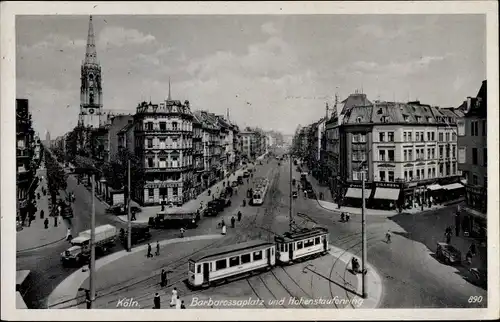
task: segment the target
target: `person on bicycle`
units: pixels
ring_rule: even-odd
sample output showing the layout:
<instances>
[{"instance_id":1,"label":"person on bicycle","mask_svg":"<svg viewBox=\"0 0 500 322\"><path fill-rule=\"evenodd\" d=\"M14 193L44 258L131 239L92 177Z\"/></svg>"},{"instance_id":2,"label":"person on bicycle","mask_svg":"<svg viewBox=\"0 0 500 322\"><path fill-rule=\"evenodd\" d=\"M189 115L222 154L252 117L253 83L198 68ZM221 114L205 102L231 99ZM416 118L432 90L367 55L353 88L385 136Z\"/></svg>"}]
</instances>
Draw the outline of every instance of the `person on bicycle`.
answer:
<instances>
[{"instance_id":1,"label":"person on bicycle","mask_svg":"<svg viewBox=\"0 0 500 322\"><path fill-rule=\"evenodd\" d=\"M386 234L386 241L387 243L391 243L391 235L389 230Z\"/></svg>"}]
</instances>

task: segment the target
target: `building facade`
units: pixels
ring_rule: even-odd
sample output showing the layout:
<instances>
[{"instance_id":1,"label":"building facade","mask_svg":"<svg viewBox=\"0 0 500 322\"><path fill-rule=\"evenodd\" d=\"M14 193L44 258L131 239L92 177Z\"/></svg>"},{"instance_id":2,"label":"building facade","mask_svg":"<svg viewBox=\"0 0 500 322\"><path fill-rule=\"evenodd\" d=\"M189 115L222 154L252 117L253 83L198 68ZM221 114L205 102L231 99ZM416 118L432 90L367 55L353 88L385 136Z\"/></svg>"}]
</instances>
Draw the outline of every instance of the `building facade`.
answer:
<instances>
[{"instance_id":1,"label":"building facade","mask_svg":"<svg viewBox=\"0 0 500 322\"><path fill-rule=\"evenodd\" d=\"M196 111L195 114L198 119L202 121L202 134L203 156L204 165L203 182L204 187L207 188L213 185L222 175L222 167L220 163L221 148L220 143L220 128L215 115L206 111Z\"/></svg>"},{"instance_id":2,"label":"building facade","mask_svg":"<svg viewBox=\"0 0 500 322\"><path fill-rule=\"evenodd\" d=\"M134 140L135 154L142 162L145 174L143 187L135 187L136 198L144 205L155 205L163 203L181 205L194 196L193 183L193 147L192 143L193 127L193 115L190 110L189 102L185 100L184 104L177 100L168 99L160 104L154 104L143 102L138 105L134 119Z\"/></svg>"},{"instance_id":3,"label":"building facade","mask_svg":"<svg viewBox=\"0 0 500 322\"><path fill-rule=\"evenodd\" d=\"M80 100L80 111L78 124L86 128L98 128L102 123L102 109L103 105L102 94L102 82L101 67L97 59L95 40L92 17L90 16L85 58L81 66L81 77Z\"/></svg>"},{"instance_id":4,"label":"building facade","mask_svg":"<svg viewBox=\"0 0 500 322\"><path fill-rule=\"evenodd\" d=\"M204 172L205 168L204 159L203 133L202 126L202 121L196 112L193 115L193 146L194 184L194 188L197 195L202 193L203 189L207 188L204 183Z\"/></svg>"},{"instance_id":5,"label":"building facade","mask_svg":"<svg viewBox=\"0 0 500 322\"><path fill-rule=\"evenodd\" d=\"M466 218L464 226L476 237L486 239L487 203L487 163L488 159L487 146L487 82L485 80L475 98L468 97L463 105L464 115L458 130L459 168L462 171L465 178L466 190L466 203L462 210L462 215Z\"/></svg>"},{"instance_id":6,"label":"building facade","mask_svg":"<svg viewBox=\"0 0 500 322\"><path fill-rule=\"evenodd\" d=\"M36 169L33 161L34 143L34 132L32 128L32 122L31 115L29 111L29 101L26 99L16 99L16 166L17 216L21 219L26 218L29 210L32 209L31 200L35 200L31 194L34 190L33 183Z\"/></svg>"}]
</instances>

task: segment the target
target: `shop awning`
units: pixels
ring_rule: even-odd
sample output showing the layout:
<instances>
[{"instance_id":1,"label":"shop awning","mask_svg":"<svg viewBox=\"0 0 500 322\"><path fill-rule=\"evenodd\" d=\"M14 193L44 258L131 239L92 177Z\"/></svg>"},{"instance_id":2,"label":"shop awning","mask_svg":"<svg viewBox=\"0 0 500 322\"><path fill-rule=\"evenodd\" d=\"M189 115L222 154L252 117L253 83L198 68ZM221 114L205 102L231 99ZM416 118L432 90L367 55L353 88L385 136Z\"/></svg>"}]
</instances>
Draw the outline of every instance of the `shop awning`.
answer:
<instances>
[{"instance_id":1,"label":"shop awning","mask_svg":"<svg viewBox=\"0 0 500 322\"><path fill-rule=\"evenodd\" d=\"M361 199L362 193L362 189L360 188L348 188L347 192L345 196L345 197L350 198L356 198ZM365 199L368 199L371 193L371 189L365 189Z\"/></svg>"},{"instance_id":2,"label":"shop awning","mask_svg":"<svg viewBox=\"0 0 500 322\"><path fill-rule=\"evenodd\" d=\"M443 189L449 190L460 189L460 188L464 188L464 186L460 183L452 183L454 184L450 184L443 186Z\"/></svg>"},{"instance_id":3,"label":"shop awning","mask_svg":"<svg viewBox=\"0 0 500 322\"><path fill-rule=\"evenodd\" d=\"M435 190L439 190L444 188L440 185L438 184L435 184L427 186L427 189L430 190L434 191Z\"/></svg>"},{"instance_id":4,"label":"shop awning","mask_svg":"<svg viewBox=\"0 0 500 322\"><path fill-rule=\"evenodd\" d=\"M399 189L387 188L376 188L376 191L374 197L375 199L392 200L398 200L400 191Z\"/></svg>"}]
</instances>

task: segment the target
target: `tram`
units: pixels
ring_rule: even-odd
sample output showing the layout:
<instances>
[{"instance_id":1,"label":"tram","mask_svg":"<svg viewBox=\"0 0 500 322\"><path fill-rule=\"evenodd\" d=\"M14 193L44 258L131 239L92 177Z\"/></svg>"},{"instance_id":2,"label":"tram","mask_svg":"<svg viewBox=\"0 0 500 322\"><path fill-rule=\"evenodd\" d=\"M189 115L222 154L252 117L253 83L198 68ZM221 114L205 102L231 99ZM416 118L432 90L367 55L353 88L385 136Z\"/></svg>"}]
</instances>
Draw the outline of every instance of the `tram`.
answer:
<instances>
[{"instance_id":1,"label":"tram","mask_svg":"<svg viewBox=\"0 0 500 322\"><path fill-rule=\"evenodd\" d=\"M254 185L252 198L251 203L251 205L255 205L256 206L261 205L265 202L264 201L268 188L269 184L269 180L266 178L257 178L255 183Z\"/></svg>"},{"instance_id":2,"label":"tram","mask_svg":"<svg viewBox=\"0 0 500 322\"><path fill-rule=\"evenodd\" d=\"M270 270L277 265L289 265L296 261L309 259L323 255L328 252L328 238L329 234L327 228L317 227L312 229L306 228L293 232L288 232L280 236L275 236L275 242L255 240L219 248L202 252L190 258L188 262L188 274L187 283L191 288L208 287L218 283L222 283L237 279L255 272Z\"/></svg>"}]
</instances>

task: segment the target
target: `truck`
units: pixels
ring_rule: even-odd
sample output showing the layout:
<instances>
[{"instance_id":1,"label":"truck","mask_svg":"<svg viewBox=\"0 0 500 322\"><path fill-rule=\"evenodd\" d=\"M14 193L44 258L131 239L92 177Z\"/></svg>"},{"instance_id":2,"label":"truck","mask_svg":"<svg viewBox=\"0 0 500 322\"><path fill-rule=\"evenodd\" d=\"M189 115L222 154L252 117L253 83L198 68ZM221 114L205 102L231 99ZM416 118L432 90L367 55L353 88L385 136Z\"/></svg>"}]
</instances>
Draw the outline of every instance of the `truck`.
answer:
<instances>
[{"instance_id":1,"label":"truck","mask_svg":"<svg viewBox=\"0 0 500 322\"><path fill-rule=\"evenodd\" d=\"M91 234L91 230L87 230L82 232L76 237L71 240L71 247L61 253L61 260L63 265L74 264L85 264L89 262L91 250L90 246ZM96 255L104 255L114 246L117 238L117 228L112 225L108 224L106 225L102 225L95 228L95 245Z\"/></svg>"}]
</instances>

